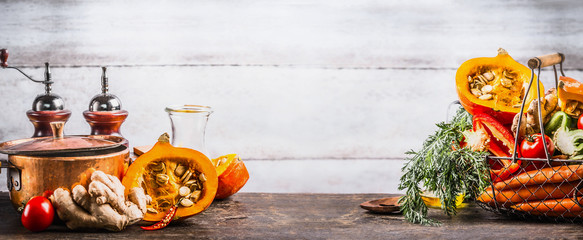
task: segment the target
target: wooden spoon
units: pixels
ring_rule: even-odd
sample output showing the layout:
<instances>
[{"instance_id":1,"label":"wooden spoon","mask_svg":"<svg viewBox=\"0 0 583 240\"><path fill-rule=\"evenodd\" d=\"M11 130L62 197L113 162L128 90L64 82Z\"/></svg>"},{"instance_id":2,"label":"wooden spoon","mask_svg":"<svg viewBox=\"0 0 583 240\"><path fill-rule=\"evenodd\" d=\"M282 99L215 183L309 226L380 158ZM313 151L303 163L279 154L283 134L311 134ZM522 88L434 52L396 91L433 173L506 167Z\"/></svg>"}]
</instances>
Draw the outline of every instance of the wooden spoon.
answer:
<instances>
[{"instance_id":1,"label":"wooden spoon","mask_svg":"<svg viewBox=\"0 0 583 240\"><path fill-rule=\"evenodd\" d=\"M396 213L400 212L400 206L398 202L401 196L396 196L398 197L391 197L368 201L360 204L360 207L369 211L377 213Z\"/></svg>"}]
</instances>

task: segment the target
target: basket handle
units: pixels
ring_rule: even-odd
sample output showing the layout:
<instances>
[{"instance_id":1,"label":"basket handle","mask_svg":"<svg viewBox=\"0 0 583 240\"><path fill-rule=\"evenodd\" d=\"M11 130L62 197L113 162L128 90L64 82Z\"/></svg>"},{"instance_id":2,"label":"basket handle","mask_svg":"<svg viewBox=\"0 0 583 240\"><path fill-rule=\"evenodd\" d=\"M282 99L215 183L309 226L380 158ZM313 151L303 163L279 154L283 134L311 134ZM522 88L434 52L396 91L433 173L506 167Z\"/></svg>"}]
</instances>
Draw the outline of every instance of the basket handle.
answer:
<instances>
[{"instance_id":1,"label":"basket handle","mask_svg":"<svg viewBox=\"0 0 583 240\"><path fill-rule=\"evenodd\" d=\"M528 66L532 69L538 68L540 67L541 68L558 64L563 62L565 58L563 54L561 53L555 53L551 54L540 56L533 58L531 58L528 62Z\"/></svg>"}]
</instances>

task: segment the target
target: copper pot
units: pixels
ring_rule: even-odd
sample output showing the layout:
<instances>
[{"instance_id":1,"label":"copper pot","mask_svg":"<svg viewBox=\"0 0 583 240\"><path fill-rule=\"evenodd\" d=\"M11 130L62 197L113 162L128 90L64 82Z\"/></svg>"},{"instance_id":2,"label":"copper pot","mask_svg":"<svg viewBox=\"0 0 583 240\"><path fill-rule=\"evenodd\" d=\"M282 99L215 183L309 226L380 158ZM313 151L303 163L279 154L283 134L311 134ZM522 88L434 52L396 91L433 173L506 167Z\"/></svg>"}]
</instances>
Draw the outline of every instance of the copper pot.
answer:
<instances>
[{"instance_id":1,"label":"copper pot","mask_svg":"<svg viewBox=\"0 0 583 240\"><path fill-rule=\"evenodd\" d=\"M1 168L8 168L8 186L10 193L10 198L13 205L19 212L23 210L25 204L31 197L42 195L46 191L52 191L60 187L71 189L72 185L79 182L83 174L87 174L90 169L100 170L108 174L116 176L121 179L129 163L129 148L123 145L126 141L123 137L104 135L72 136L62 136L62 129L64 122L50 123L53 128L54 136L49 137L22 139L0 143L0 152L8 154L8 160L0 160Z\"/></svg>"}]
</instances>

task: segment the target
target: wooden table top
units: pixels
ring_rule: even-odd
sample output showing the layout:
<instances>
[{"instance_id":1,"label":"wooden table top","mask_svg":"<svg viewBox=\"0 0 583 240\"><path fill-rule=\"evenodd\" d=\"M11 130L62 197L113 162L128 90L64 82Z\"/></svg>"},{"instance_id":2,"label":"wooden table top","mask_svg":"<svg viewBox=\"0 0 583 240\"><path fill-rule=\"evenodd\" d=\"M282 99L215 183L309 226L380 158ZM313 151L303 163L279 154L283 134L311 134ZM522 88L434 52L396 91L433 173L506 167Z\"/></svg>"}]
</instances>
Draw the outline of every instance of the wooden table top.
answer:
<instances>
[{"instance_id":1,"label":"wooden table top","mask_svg":"<svg viewBox=\"0 0 583 240\"><path fill-rule=\"evenodd\" d=\"M429 227L412 224L404 220L401 214L376 214L360 208L359 204L366 201L393 196L389 194L283 194L261 193L240 193L228 199L214 202L209 209L200 214L157 231L144 231L134 225L121 232L115 233L103 231L81 232L74 232L61 225L54 225L42 233L32 233L21 225L19 216L10 204L7 193L0 193L0 236L11 238L71 238L75 239L86 238L99 239L122 238L194 238L231 239L235 238L256 239L422 239L426 238L453 239L485 238L490 239L527 238L583 238L583 228L582 224L532 222L508 218L482 209L474 203L465 208L461 209L455 217L447 217L438 210L430 208L430 216L442 221L441 227Z\"/></svg>"}]
</instances>

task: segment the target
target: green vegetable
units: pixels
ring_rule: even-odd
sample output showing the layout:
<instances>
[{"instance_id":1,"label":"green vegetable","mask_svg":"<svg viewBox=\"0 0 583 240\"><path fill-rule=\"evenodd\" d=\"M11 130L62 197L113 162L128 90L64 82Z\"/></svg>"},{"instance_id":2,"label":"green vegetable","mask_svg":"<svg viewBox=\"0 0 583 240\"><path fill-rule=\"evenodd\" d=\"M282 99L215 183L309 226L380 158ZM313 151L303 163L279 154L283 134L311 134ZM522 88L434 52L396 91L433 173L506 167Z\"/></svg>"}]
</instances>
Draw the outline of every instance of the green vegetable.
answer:
<instances>
[{"instance_id":1,"label":"green vegetable","mask_svg":"<svg viewBox=\"0 0 583 240\"><path fill-rule=\"evenodd\" d=\"M548 123L544 126L545 130L545 134L551 136L554 134L557 129L564 127L570 127L571 125L572 118L566 113L562 111L557 111L551 118Z\"/></svg>"},{"instance_id":2,"label":"green vegetable","mask_svg":"<svg viewBox=\"0 0 583 240\"><path fill-rule=\"evenodd\" d=\"M583 159L583 130L579 129L571 130L566 126L560 128L556 130L555 134L553 136L553 141L557 150L564 154L569 155L571 159Z\"/></svg>"},{"instance_id":3,"label":"green vegetable","mask_svg":"<svg viewBox=\"0 0 583 240\"><path fill-rule=\"evenodd\" d=\"M398 190L406 190L405 195L400 200L401 210L407 220L425 225L439 225L438 221L427 218L428 209L421 197L422 190L432 191L440 199L443 211L448 215L456 214L456 197L464 193L466 197L477 198L482 191L489 185L489 171L485 159L487 152L475 152L466 147L461 149L460 142L463 138L462 132L472 128L472 116L461 107L450 123L437 123L438 130L426 139L421 150L417 152L412 150L405 153L411 157L406 159L408 161L402 169L403 173Z\"/></svg>"}]
</instances>

